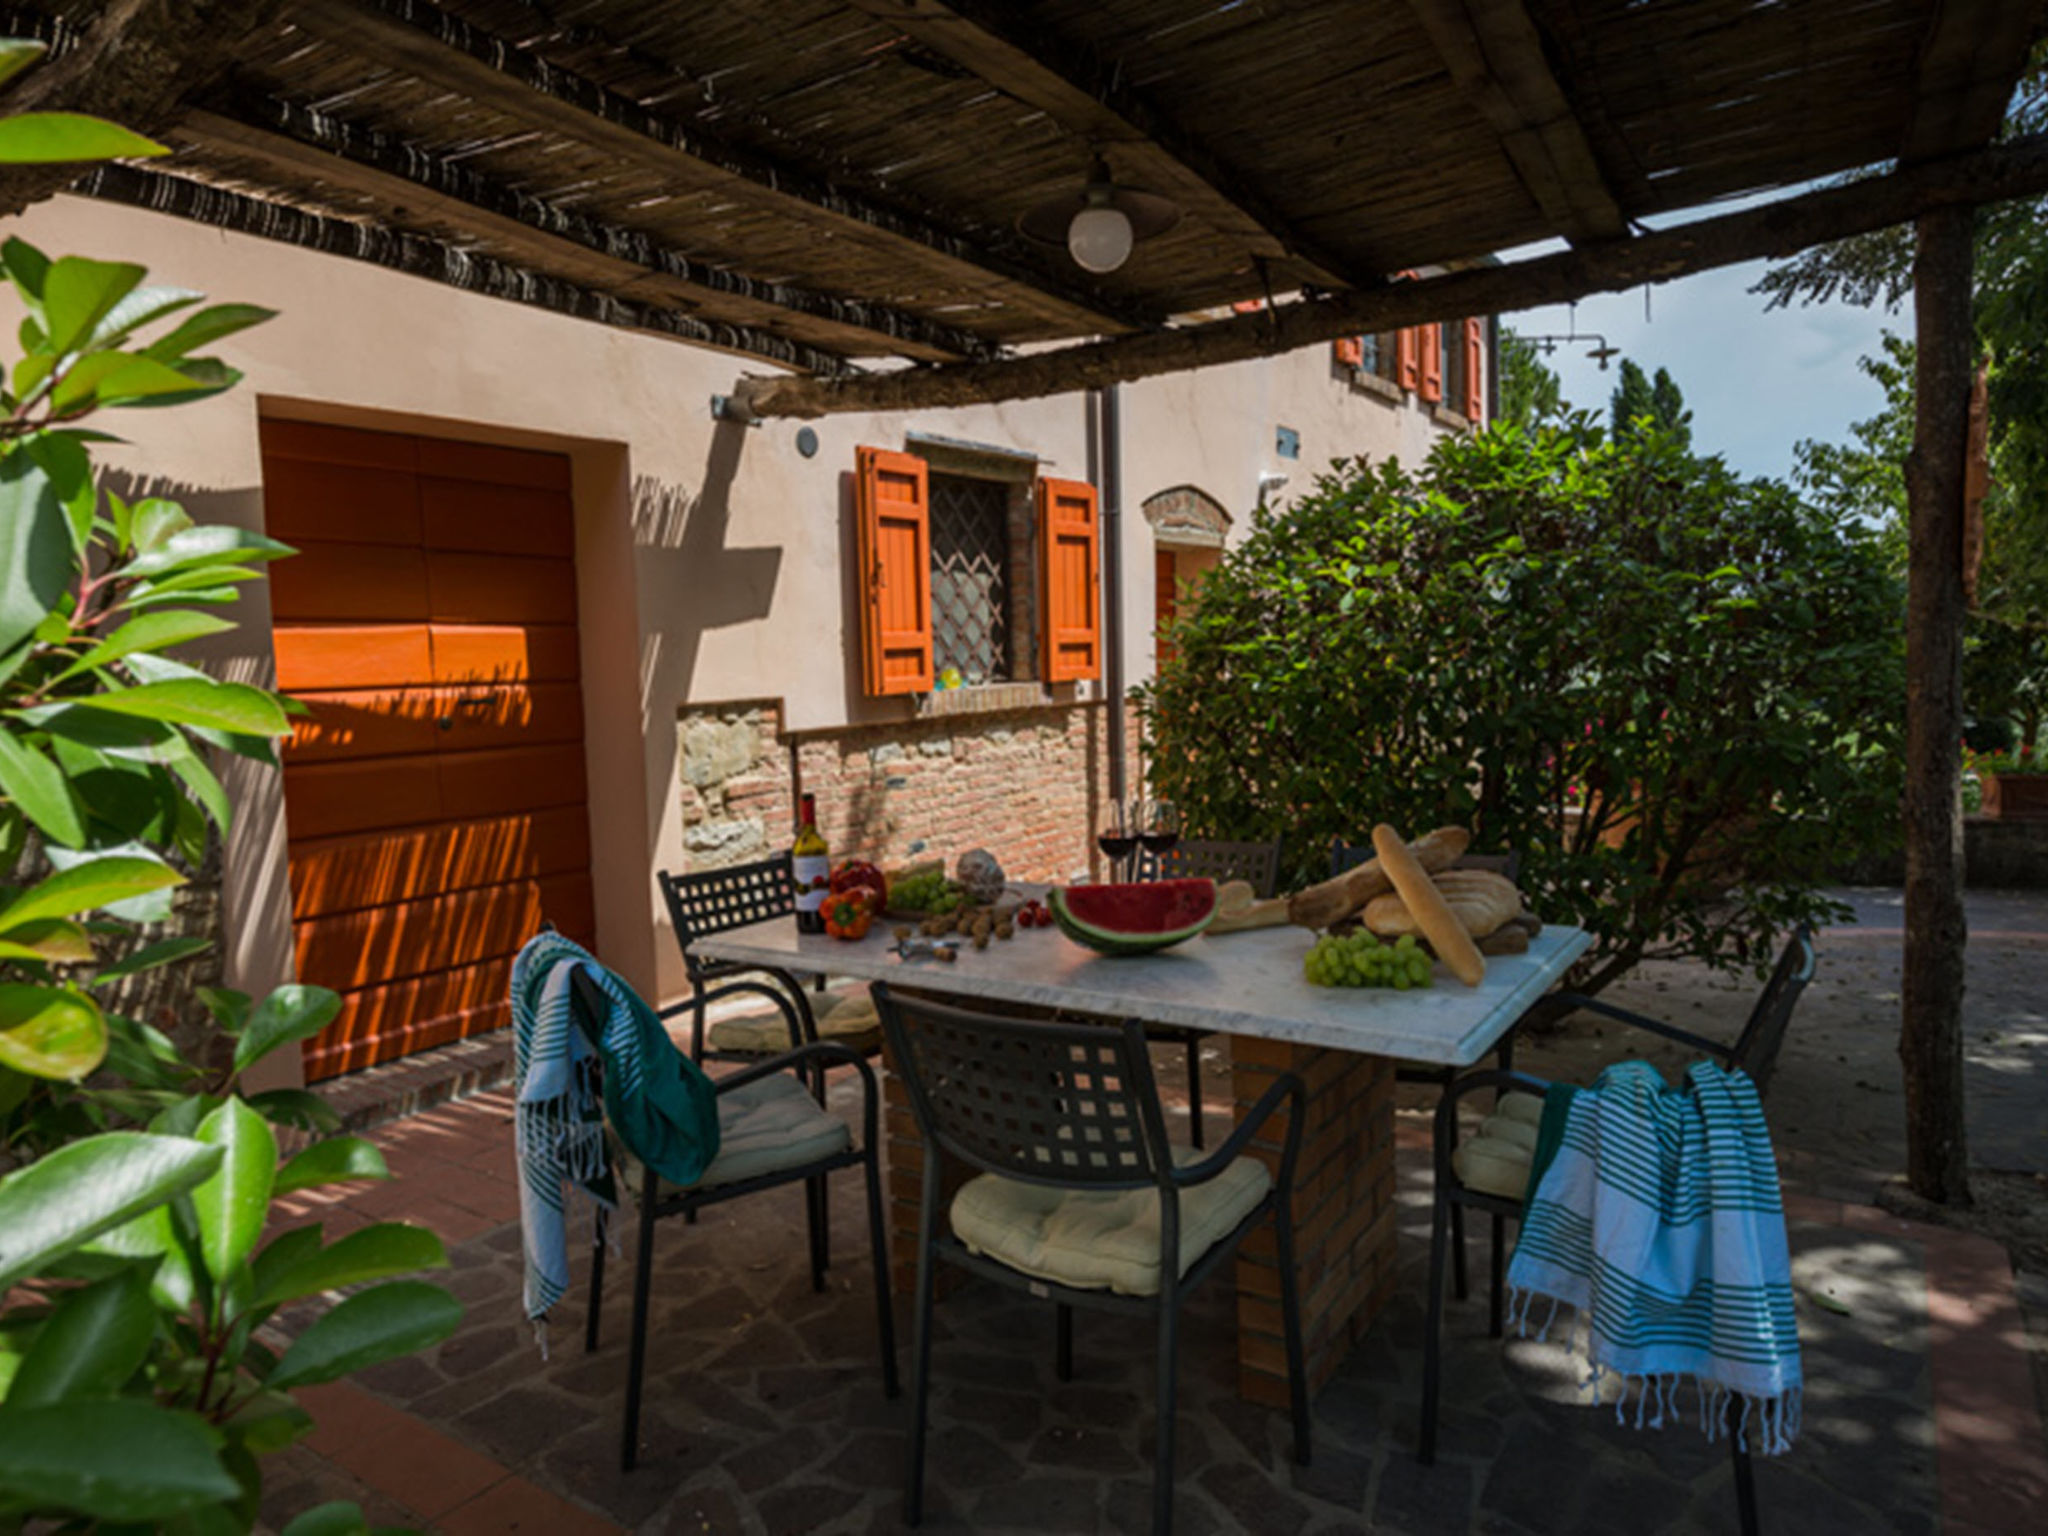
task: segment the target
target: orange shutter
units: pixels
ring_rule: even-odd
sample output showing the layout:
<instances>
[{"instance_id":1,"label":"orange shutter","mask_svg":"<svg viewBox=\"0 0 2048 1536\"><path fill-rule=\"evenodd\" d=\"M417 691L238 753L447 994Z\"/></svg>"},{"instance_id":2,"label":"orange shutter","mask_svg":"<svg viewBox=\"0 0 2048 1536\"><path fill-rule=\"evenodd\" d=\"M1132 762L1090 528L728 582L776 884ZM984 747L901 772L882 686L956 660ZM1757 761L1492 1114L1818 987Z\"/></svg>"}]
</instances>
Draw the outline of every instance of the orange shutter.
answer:
<instances>
[{"instance_id":1,"label":"orange shutter","mask_svg":"<svg viewBox=\"0 0 2048 1536\"><path fill-rule=\"evenodd\" d=\"M1419 328L1409 327L1398 330L1396 341L1396 381L1404 390L1419 391L1421 384L1421 337Z\"/></svg>"},{"instance_id":2,"label":"orange shutter","mask_svg":"<svg viewBox=\"0 0 2048 1536\"><path fill-rule=\"evenodd\" d=\"M862 592L861 625L865 689L871 696L926 692L933 687L927 463L913 455L859 446L856 459L858 546Z\"/></svg>"},{"instance_id":3,"label":"orange shutter","mask_svg":"<svg viewBox=\"0 0 2048 1536\"><path fill-rule=\"evenodd\" d=\"M1362 338L1354 336L1338 338L1333 343L1335 362L1342 366L1358 367L1362 365L1363 355Z\"/></svg>"},{"instance_id":4,"label":"orange shutter","mask_svg":"<svg viewBox=\"0 0 2048 1536\"><path fill-rule=\"evenodd\" d=\"M1481 424L1484 415L1486 394L1484 386L1485 340L1485 320L1476 317L1466 319L1463 324L1464 366L1464 389L1463 412L1472 423Z\"/></svg>"},{"instance_id":5,"label":"orange shutter","mask_svg":"<svg viewBox=\"0 0 2048 1536\"><path fill-rule=\"evenodd\" d=\"M1434 403L1443 401L1444 344L1442 324L1433 324L1419 328L1420 348L1420 383L1418 392L1423 400Z\"/></svg>"},{"instance_id":6,"label":"orange shutter","mask_svg":"<svg viewBox=\"0 0 2048 1536\"><path fill-rule=\"evenodd\" d=\"M1096 677L1101 673L1098 492L1087 483L1041 478L1036 486L1044 592L1042 611L1041 672L1048 683Z\"/></svg>"}]
</instances>

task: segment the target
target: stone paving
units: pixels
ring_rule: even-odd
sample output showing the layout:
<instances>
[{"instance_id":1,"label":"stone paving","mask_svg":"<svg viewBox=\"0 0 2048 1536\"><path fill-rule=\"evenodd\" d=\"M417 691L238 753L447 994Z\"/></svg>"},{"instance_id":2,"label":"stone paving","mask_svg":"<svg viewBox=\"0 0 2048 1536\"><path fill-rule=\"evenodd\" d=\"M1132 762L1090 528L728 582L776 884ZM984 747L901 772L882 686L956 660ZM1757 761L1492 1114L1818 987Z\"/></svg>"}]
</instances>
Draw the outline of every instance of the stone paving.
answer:
<instances>
[{"instance_id":1,"label":"stone paving","mask_svg":"<svg viewBox=\"0 0 2048 1536\"><path fill-rule=\"evenodd\" d=\"M824 1296L808 1288L800 1196L781 1191L708 1211L697 1225L661 1223L640 1468L622 1476L617 1461L630 1265L611 1265L599 1351L582 1352L585 1250L543 1359L519 1314L519 1249L507 1096L501 1090L375 1130L400 1178L319 1204L330 1230L407 1214L443 1230L454 1265L446 1281L469 1308L462 1330L434 1352L369 1371L315 1402L322 1433L273 1472L266 1513L275 1525L316 1498L360 1496L372 1517L442 1530L729 1532L756 1536L897 1531L908 1405L881 1392L856 1174L835 1177L835 1266ZM1689 1426L1634 1430L1592 1403L1580 1370L1558 1344L1487 1338L1483 1298L1450 1306L1440 1462L1429 1470L1414 1463L1428 1197L1425 1117L1401 1116L1402 1285L1388 1313L1315 1402L1316 1463L1299 1469L1288 1460L1286 1417L1237 1400L1229 1288L1213 1282L1184 1327L1176 1529L1202 1533L1733 1531L1728 1456ZM1788 1457L1757 1463L1765 1527L1771 1531L1968 1533L2034 1529L2048 1474L2010 1268L1995 1244L1872 1211L1855 1162L1828 1161L1802 1131L1789 1149L1786 1184L1808 1387L1804 1432ZM967 1283L939 1304L926 1529L935 1532L1120 1532L1144 1529L1153 1419L1150 1333L1080 1314L1075 1381L1054 1379L1050 1309L994 1287ZM1773 1118L1827 1103L1837 1040L1883 983L1855 970L1772 1091ZM1740 1016L1743 986L1673 994L1651 975L1636 998L1675 1018ZM1997 1050L2035 1070L2030 1015L2003 1020ZM1998 1099L1987 1138L2027 1150L2028 1116ZM1485 1222L1474 1224L1473 1274L1485 1275ZM1531 1050L1567 1062L1574 1046L1561 1040Z\"/></svg>"}]
</instances>

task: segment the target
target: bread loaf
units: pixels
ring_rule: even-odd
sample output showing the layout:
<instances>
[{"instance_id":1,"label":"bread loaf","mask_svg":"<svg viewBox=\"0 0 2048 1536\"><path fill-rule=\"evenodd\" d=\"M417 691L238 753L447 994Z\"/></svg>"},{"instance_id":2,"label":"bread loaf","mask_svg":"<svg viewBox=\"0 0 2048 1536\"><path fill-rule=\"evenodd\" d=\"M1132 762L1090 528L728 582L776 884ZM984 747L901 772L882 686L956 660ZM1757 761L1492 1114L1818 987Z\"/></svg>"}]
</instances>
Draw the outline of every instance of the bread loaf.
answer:
<instances>
[{"instance_id":1,"label":"bread loaf","mask_svg":"<svg viewBox=\"0 0 2048 1536\"><path fill-rule=\"evenodd\" d=\"M1360 910L1372 899L1393 889L1380 860L1376 858L1287 898L1288 921L1313 929L1325 929ZM1412 845L1412 855L1425 871L1446 870L1465 853L1471 834L1463 828L1449 827L1435 830Z\"/></svg>"},{"instance_id":2,"label":"bread loaf","mask_svg":"<svg viewBox=\"0 0 2048 1536\"><path fill-rule=\"evenodd\" d=\"M1217 912L1204 932L1211 935L1286 924L1289 920L1288 903L1284 898L1258 900L1250 884L1243 881L1229 881L1218 887Z\"/></svg>"},{"instance_id":3,"label":"bread loaf","mask_svg":"<svg viewBox=\"0 0 2048 1536\"><path fill-rule=\"evenodd\" d=\"M1433 882L1467 933L1476 939L1487 937L1512 920L1521 909L1521 894L1511 882L1491 871L1454 869L1432 875ZM1369 901L1362 916L1366 927L1379 936L1391 937L1422 932L1412 912L1396 893Z\"/></svg>"}]
</instances>

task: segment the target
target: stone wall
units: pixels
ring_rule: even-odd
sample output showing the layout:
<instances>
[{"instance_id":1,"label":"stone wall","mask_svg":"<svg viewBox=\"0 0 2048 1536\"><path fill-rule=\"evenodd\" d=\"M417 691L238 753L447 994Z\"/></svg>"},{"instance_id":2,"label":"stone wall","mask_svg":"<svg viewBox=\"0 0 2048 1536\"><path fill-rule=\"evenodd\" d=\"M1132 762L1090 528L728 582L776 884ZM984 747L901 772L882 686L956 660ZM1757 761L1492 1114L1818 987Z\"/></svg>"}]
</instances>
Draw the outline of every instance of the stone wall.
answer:
<instances>
[{"instance_id":1,"label":"stone wall","mask_svg":"<svg viewBox=\"0 0 2048 1536\"><path fill-rule=\"evenodd\" d=\"M781 741L781 707L772 701L744 701L685 708L678 722L677 772L689 869L698 871L759 860L787 847L793 834L793 810L787 753Z\"/></svg>"},{"instance_id":2,"label":"stone wall","mask_svg":"<svg viewBox=\"0 0 2048 1536\"><path fill-rule=\"evenodd\" d=\"M1963 817L1965 886L1980 889L2048 889L2048 820L2006 820L1977 815ZM1837 879L1850 884L1901 886L1904 882L1903 852L1895 849L1886 854L1858 862L1838 872Z\"/></svg>"}]
</instances>

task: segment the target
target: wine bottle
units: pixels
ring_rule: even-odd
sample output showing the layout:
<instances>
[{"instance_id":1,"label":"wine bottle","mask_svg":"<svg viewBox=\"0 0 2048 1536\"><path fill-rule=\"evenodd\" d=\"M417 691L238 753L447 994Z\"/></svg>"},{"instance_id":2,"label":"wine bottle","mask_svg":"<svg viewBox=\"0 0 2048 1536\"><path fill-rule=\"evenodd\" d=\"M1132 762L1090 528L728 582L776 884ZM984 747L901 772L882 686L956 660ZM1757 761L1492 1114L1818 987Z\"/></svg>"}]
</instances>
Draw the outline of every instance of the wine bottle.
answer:
<instances>
[{"instance_id":1,"label":"wine bottle","mask_svg":"<svg viewBox=\"0 0 2048 1536\"><path fill-rule=\"evenodd\" d=\"M823 933L825 929L822 907L829 892L830 866L828 845L816 825L815 795L802 794L799 824L791 849L792 879L795 892L797 929L804 933Z\"/></svg>"}]
</instances>

